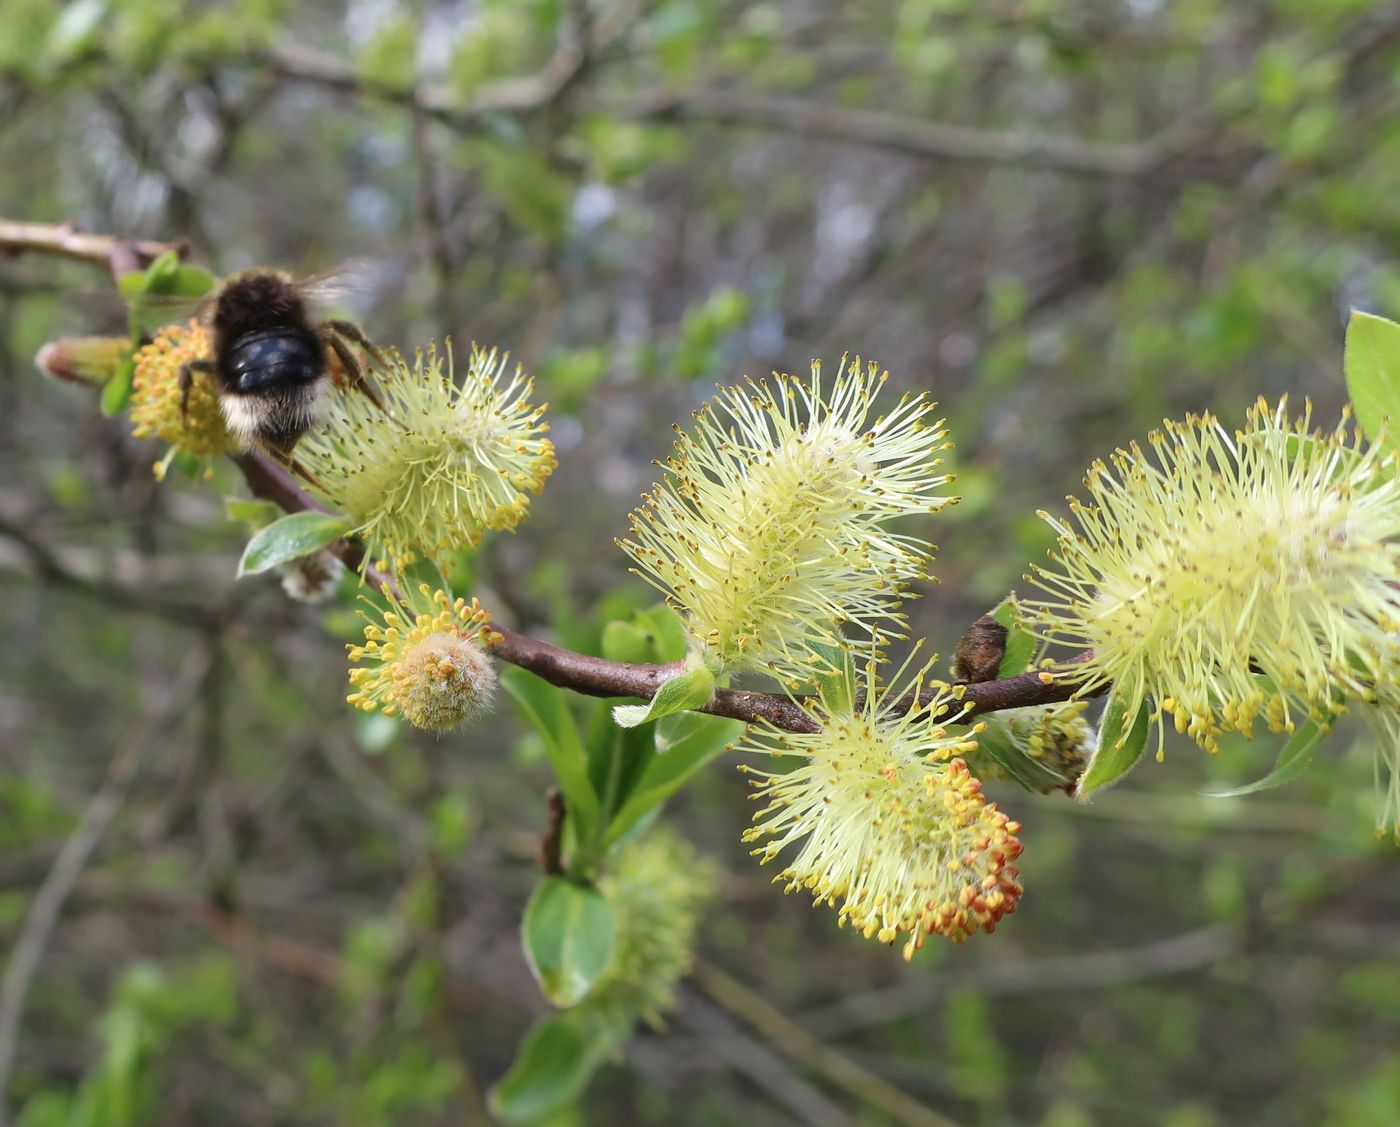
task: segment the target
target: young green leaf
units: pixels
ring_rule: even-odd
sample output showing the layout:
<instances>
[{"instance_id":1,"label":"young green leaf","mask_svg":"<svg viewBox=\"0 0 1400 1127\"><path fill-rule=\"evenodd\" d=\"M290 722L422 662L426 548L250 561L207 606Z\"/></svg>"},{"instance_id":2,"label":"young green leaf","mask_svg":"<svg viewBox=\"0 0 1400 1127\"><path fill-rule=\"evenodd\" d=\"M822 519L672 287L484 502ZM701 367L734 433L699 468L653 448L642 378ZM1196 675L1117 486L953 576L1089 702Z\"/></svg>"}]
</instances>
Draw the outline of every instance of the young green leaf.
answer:
<instances>
[{"instance_id":1,"label":"young green leaf","mask_svg":"<svg viewBox=\"0 0 1400 1127\"><path fill-rule=\"evenodd\" d=\"M103 415L109 417L115 416L125 409L131 398L135 368L134 356L123 361L104 386L100 399L100 409Z\"/></svg>"},{"instance_id":2,"label":"young green leaf","mask_svg":"<svg viewBox=\"0 0 1400 1127\"><path fill-rule=\"evenodd\" d=\"M180 265L180 257L176 252L167 250L153 260L145 271L145 281L143 292L158 294L171 294L179 277Z\"/></svg>"},{"instance_id":3,"label":"young green leaf","mask_svg":"<svg viewBox=\"0 0 1400 1127\"><path fill-rule=\"evenodd\" d=\"M522 943L529 964L546 997L557 1007L569 1007L581 1001L606 970L612 957L614 941L614 929L610 904L600 892L574 883L566 878L556 876L543 879L537 886L526 910L522 927Z\"/></svg>"},{"instance_id":4,"label":"young green leaf","mask_svg":"<svg viewBox=\"0 0 1400 1127\"><path fill-rule=\"evenodd\" d=\"M584 843L591 841L598 820L599 802L589 778L587 757L573 717L567 706L563 692L524 670L512 670L502 678L502 683L522 715L541 737L552 769L564 795L566 807L577 841Z\"/></svg>"},{"instance_id":5,"label":"young green leaf","mask_svg":"<svg viewBox=\"0 0 1400 1127\"><path fill-rule=\"evenodd\" d=\"M259 528L274 522L281 514L282 510L273 502L255 498L225 497L224 514L227 519L247 523Z\"/></svg>"},{"instance_id":6,"label":"young green leaf","mask_svg":"<svg viewBox=\"0 0 1400 1127\"><path fill-rule=\"evenodd\" d=\"M1359 422L1368 438L1374 442L1384 427L1389 429L1388 443L1396 445L1395 427L1400 427L1400 325L1386 319L1359 311L1353 311L1346 330L1344 353L1344 368L1348 392Z\"/></svg>"},{"instance_id":7,"label":"young green leaf","mask_svg":"<svg viewBox=\"0 0 1400 1127\"><path fill-rule=\"evenodd\" d=\"M1299 777L1311 766L1318 748L1330 729L1330 724L1320 724L1316 721L1309 720L1295 731L1282 748L1274 766L1265 776L1251 783L1217 792L1203 792L1209 797L1226 798L1242 796L1278 787Z\"/></svg>"},{"instance_id":8,"label":"young green leaf","mask_svg":"<svg viewBox=\"0 0 1400 1127\"><path fill-rule=\"evenodd\" d=\"M1020 627L1017 601L1014 593L1009 595L989 614L992 619L1007 629L1007 637L997 676L1002 679L1019 675L1028 668L1036 650L1036 637Z\"/></svg>"},{"instance_id":9,"label":"young green leaf","mask_svg":"<svg viewBox=\"0 0 1400 1127\"><path fill-rule=\"evenodd\" d=\"M824 710L828 715L849 714L854 710L856 694L856 677L854 661L849 650L839 647L820 644L815 647L825 666L817 671L816 685Z\"/></svg>"},{"instance_id":10,"label":"young green leaf","mask_svg":"<svg viewBox=\"0 0 1400 1127\"><path fill-rule=\"evenodd\" d=\"M600 700L594 710L590 722L587 746L589 777L600 803L600 824L606 825L613 814L625 803L656 751L652 730L648 726L626 729L619 727L612 718L610 702Z\"/></svg>"},{"instance_id":11,"label":"young green leaf","mask_svg":"<svg viewBox=\"0 0 1400 1127\"><path fill-rule=\"evenodd\" d=\"M656 755L652 758L624 804L609 824L604 839L604 846L615 845L634 827L673 795L693 776L720 753L744 729L741 722L724 718L687 713L664 718L655 725Z\"/></svg>"},{"instance_id":12,"label":"young green leaf","mask_svg":"<svg viewBox=\"0 0 1400 1127\"><path fill-rule=\"evenodd\" d=\"M713 673L701 663L663 683L648 705L616 706L613 710L614 719L619 726L628 728L683 711L699 708L708 703L714 693L715 681Z\"/></svg>"},{"instance_id":13,"label":"young green leaf","mask_svg":"<svg viewBox=\"0 0 1400 1127\"><path fill-rule=\"evenodd\" d=\"M1122 778L1139 760L1145 748L1149 729L1147 704L1143 704L1134 717L1127 717L1125 706L1119 694L1115 692L1110 695L1101 721L1095 750L1075 792L1076 797L1085 798Z\"/></svg>"},{"instance_id":14,"label":"young green leaf","mask_svg":"<svg viewBox=\"0 0 1400 1127\"><path fill-rule=\"evenodd\" d=\"M510 1068L489 1093L489 1105L495 1116L507 1124L530 1124L571 1104L584 1089L611 1044L595 1030L585 1014L569 1013L548 1016L537 1022L527 1033Z\"/></svg>"},{"instance_id":15,"label":"young green leaf","mask_svg":"<svg viewBox=\"0 0 1400 1127\"><path fill-rule=\"evenodd\" d=\"M686 656L688 642L683 621L678 613L663 603L637 613L636 618L637 624L648 632L656 655L648 660L657 662L679 661Z\"/></svg>"},{"instance_id":16,"label":"young green leaf","mask_svg":"<svg viewBox=\"0 0 1400 1127\"><path fill-rule=\"evenodd\" d=\"M142 270L123 273L117 278L116 283L119 293L124 299L131 301L147 291L147 271Z\"/></svg>"},{"instance_id":17,"label":"young green leaf","mask_svg":"<svg viewBox=\"0 0 1400 1127\"><path fill-rule=\"evenodd\" d=\"M1015 781L1025 789L1034 793L1046 793L1073 781L1053 769L1048 764L1029 755L1014 739L1004 722L992 717L985 728L977 737L978 753L985 755L996 763Z\"/></svg>"},{"instance_id":18,"label":"young green leaf","mask_svg":"<svg viewBox=\"0 0 1400 1127\"><path fill-rule=\"evenodd\" d=\"M212 291L218 279L209 271L201 267L181 264L168 292L176 296L194 298L202 297Z\"/></svg>"},{"instance_id":19,"label":"young green leaf","mask_svg":"<svg viewBox=\"0 0 1400 1127\"><path fill-rule=\"evenodd\" d=\"M347 518L334 514L314 512L302 512L285 516L260 530L248 541L238 565L237 577L262 573L275 566L310 554L343 536L351 530L352 524Z\"/></svg>"},{"instance_id":20,"label":"young green leaf","mask_svg":"<svg viewBox=\"0 0 1400 1127\"><path fill-rule=\"evenodd\" d=\"M602 633L601 646L602 656L610 661L634 663L645 663L653 660L653 645L651 636L641 627L632 622L613 620L605 624Z\"/></svg>"}]
</instances>

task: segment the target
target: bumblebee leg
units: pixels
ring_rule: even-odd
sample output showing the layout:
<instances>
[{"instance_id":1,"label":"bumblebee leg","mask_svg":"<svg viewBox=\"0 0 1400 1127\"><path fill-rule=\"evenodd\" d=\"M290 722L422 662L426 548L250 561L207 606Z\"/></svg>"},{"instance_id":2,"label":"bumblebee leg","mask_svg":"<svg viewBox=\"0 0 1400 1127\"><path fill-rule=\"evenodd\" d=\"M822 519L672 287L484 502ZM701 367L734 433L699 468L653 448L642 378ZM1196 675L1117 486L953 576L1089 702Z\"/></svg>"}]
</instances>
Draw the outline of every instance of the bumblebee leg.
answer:
<instances>
[{"instance_id":1,"label":"bumblebee leg","mask_svg":"<svg viewBox=\"0 0 1400 1127\"><path fill-rule=\"evenodd\" d=\"M357 390L364 395L382 412L387 412L383 403L368 381L364 367L337 326L348 325L363 339L363 335L357 327L347 322L328 321L317 327L316 334L321 343L332 350L345 370L348 381Z\"/></svg>"},{"instance_id":2,"label":"bumblebee leg","mask_svg":"<svg viewBox=\"0 0 1400 1127\"><path fill-rule=\"evenodd\" d=\"M340 337L362 349L369 355L375 366L382 368L388 368L388 362L382 351L367 338L360 326L352 322L344 320L330 320L323 323Z\"/></svg>"},{"instance_id":3,"label":"bumblebee leg","mask_svg":"<svg viewBox=\"0 0 1400 1127\"><path fill-rule=\"evenodd\" d=\"M280 454L280 459L288 470L300 477L315 488L325 491L325 487L312 471L302 463L288 450Z\"/></svg>"},{"instance_id":4,"label":"bumblebee leg","mask_svg":"<svg viewBox=\"0 0 1400 1127\"><path fill-rule=\"evenodd\" d=\"M196 359L184 362L179 369L178 376L180 395L180 408L182 421L187 418L188 399L195 372L211 376L214 372L214 366L212 362L206 359Z\"/></svg>"}]
</instances>

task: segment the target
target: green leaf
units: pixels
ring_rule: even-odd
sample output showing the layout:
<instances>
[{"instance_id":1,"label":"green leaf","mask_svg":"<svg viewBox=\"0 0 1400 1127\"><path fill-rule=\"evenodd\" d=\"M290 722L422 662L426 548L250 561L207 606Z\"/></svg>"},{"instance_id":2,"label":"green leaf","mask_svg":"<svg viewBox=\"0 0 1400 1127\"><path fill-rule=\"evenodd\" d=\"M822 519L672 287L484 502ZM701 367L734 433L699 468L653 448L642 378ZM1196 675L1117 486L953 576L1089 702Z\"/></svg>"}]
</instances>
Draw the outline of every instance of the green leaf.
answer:
<instances>
[{"instance_id":1,"label":"green leaf","mask_svg":"<svg viewBox=\"0 0 1400 1127\"><path fill-rule=\"evenodd\" d=\"M1019 626L1019 611L1015 593L1009 595L990 613L990 617L1008 630L1004 652L998 670L998 678L1003 679L1021 674L1028 668L1036 650L1036 637Z\"/></svg>"},{"instance_id":2,"label":"green leaf","mask_svg":"<svg viewBox=\"0 0 1400 1127\"><path fill-rule=\"evenodd\" d=\"M526 1035L510 1068L489 1093L489 1108L498 1119L511 1124L532 1123L571 1104L582 1092L610 1047L610 1042L599 1035L584 1014L570 1013L549 1016L538 1021Z\"/></svg>"},{"instance_id":3,"label":"green leaf","mask_svg":"<svg viewBox=\"0 0 1400 1127\"><path fill-rule=\"evenodd\" d=\"M522 927L522 941L528 962L546 997L559 1008L571 1006L582 1000L607 969L613 954L614 930L610 904L600 892L574 883L562 876L545 877L537 886L526 910Z\"/></svg>"},{"instance_id":4,"label":"green leaf","mask_svg":"<svg viewBox=\"0 0 1400 1127\"><path fill-rule=\"evenodd\" d=\"M204 472L205 463L199 456L187 450L172 448L173 455L172 464L191 480L197 480Z\"/></svg>"},{"instance_id":5,"label":"green leaf","mask_svg":"<svg viewBox=\"0 0 1400 1127\"><path fill-rule=\"evenodd\" d=\"M247 523L256 528L261 528L277 520L282 511L274 502L255 498L226 497L224 505L225 517L232 521Z\"/></svg>"},{"instance_id":6,"label":"green leaf","mask_svg":"<svg viewBox=\"0 0 1400 1127\"><path fill-rule=\"evenodd\" d=\"M587 757L573 717L569 711L564 693L534 675L521 670L512 670L501 680L524 718L532 725L543 741L547 758L564 795L567 812L577 840L582 843L591 841L598 819L598 797L589 779Z\"/></svg>"},{"instance_id":7,"label":"green leaf","mask_svg":"<svg viewBox=\"0 0 1400 1127\"><path fill-rule=\"evenodd\" d=\"M605 625L602 632L601 647L602 656L610 661L633 663L646 663L652 660L653 640L646 630L634 623L621 620L612 620Z\"/></svg>"},{"instance_id":8,"label":"green leaf","mask_svg":"<svg viewBox=\"0 0 1400 1127\"><path fill-rule=\"evenodd\" d=\"M1344 368L1348 392L1359 422L1368 438L1373 442L1390 420L1400 426L1400 324L1361 311L1353 311L1345 331ZM1394 446L1400 438L1391 428L1387 441Z\"/></svg>"},{"instance_id":9,"label":"green leaf","mask_svg":"<svg viewBox=\"0 0 1400 1127\"><path fill-rule=\"evenodd\" d=\"M606 825L610 818L624 804L657 751L652 730L647 726L625 729L618 726L612 719L612 702L600 701L594 711L590 725L587 748L590 780L600 802L600 825Z\"/></svg>"},{"instance_id":10,"label":"green leaf","mask_svg":"<svg viewBox=\"0 0 1400 1127\"><path fill-rule=\"evenodd\" d=\"M197 299L207 294L216 286L218 279L207 269L182 263L175 251L166 251L156 258L145 270L123 274L117 281L118 289L129 305L131 331L138 344L141 332L152 331L171 317L170 306L142 300L149 296Z\"/></svg>"},{"instance_id":11,"label":"green leaf","mask_svg":"<svg viewBox=\"0 0 1400 1127\"><path fill-rule=\"evenodd\" d=\"M817 668L814 683L824 709L828 715L849 714L854 710L857 687L857 681L854 660L849 650L843 647L818 643L813 648L824 664Z\"/></svg>"},{"instance_id":12,"label":"green leaf","mask_svg":"<svg viewBox=\"0 0 1400 1127\"><path fill-rule=\"evenodd\" d=\"M165 251L152 261L145 271L142 292L166 295L173 293L179 277L180 267L180 257L175 251Z\"/></svg>"},{"instance_id":13,"label":"green leaf","mask_svg":"<svg viewBox=\"0 0 1400 1127\"><path fill-rule=\"evenodd\" d=\"M262 573L279 564L305 556L344 536L353 526L349 519L335 514L312 512L301 512L282 517L256 533L248 542L238 565L237 577Z\"/></svg>"},{"instance_id":14,"label":"green leaf","mask_svg":"<svg viewBox=\"0 0 1400 1127\"><path fill-rule=\"evenodd\" d=\"M177 272L169 292L174 295L182 297L196 298L204 296L212 291L217 283L217 277L207 269L182 263Z\"/></svg>"},{"instance_id":15,"label":"green leaf","mask_svg":"<svg viewBox=\"0 0 1400 1127\"><path fill-rule=\"evenodd\" d=\"M740 721L692 713L685 713L664 718L655 725L655 742L657 754L651 759L628 799L609 824L604 839L604 846L615 845L639 822L668 799L740 734L744 726Z\"/></svg>"},{"instance_id":16,"label":"green leaf","mask_svg":"<svg viewBox=\"0 0 1400 1127\"><path fill-rule=\"evenodd\" d=\"M1330 730L1331 724L1310 720L1295 731L1282 748L1274 766L1270 772L1254 782L1218 792L1202 792L1208 797L1226 798L1242 796L1278 787L1299 777L1311 766L1318 748Z\"/></svg>"},{"instance_id":17,"label":"green leaf","mask_svg":"<svg viewBox=\"0 0 1400 1127\"><path fill-rule=\"evenodd\" d=\"M1101 721L1095 750L1075 792L1076 797L1085 798L1122 778L1139 760L1145 748L1148 734L1148 709L1145 701L1132 718L1125 715L1126 707L1117 691L1111 693Z\"/></svg>"},{"instance_id":18,"label":"green leaf","mask_svg":"<svg viewBox=\"0 0 1400 1127\"><path fill-rule=\"evenodd\" d=\"M115 416L125 409L131 398L134 377L135 363L134 356L123 361L104 386L100 400L100 409L103 415L110 417Z\"/></svg>"},{"instance_id":19,"label":"green leaf","mask_svg":"<svg viewBox=\"0 0 1400 1127\"><path fill-rule=\"evenodd\" d=\"M659 604L636 615L637 623L649 632L656 655L650 660L662 663L681 660L687 655L688 641L683 620L679 614L664 604Z\"/></svg>"},{"instance_id":20,"label":"green leaf","mask_svg":"<svg viewBox=\"0 0 1400 1127\"><path fill-rule=\"evenodd\" d=\"M1045 793L1072 781L1043 762L1028 755L1012 736L1005 722L991 716L986 727L977 737L978 750L998 764L1009 776L1026 790L1036 793Z\"/></svg>"},{"instance_id":21,"label":"green leaf","mask_svg":"<svg viewBox=\"0 0 1400 1127\"><path fill-rule=\"evenodd\" d=\"M142 270L124 273L118 277L116 284L119 292L123 298L131 301L147 291L147 272Z\"/></svg>"},{"instance_id":22,"label":"green leaf","mask_svg":"<svg viewBox=\"0 0 1400 1127\"><path fill-rule=\"evenodd\" d=\"M697 665L663 683L647 705L629 706L616 706L613 710L613 718L620 727L628 728L683 711L702 707L711 699L715 685L714 674L702 664Z\"/></svg>"},{"instance_id":23,"label":"green leaf","mask_svg":"<svg viewBox=\"0 0 1400 1127\"><path fill-rule=\"evenodd\" d=\"M419 28L416 20L406 15L400 15L383 22L373 35L366 37L354 63L358 77L377 88L410 89L417 78L416 63Z\"/></svg>"}]
</instances>

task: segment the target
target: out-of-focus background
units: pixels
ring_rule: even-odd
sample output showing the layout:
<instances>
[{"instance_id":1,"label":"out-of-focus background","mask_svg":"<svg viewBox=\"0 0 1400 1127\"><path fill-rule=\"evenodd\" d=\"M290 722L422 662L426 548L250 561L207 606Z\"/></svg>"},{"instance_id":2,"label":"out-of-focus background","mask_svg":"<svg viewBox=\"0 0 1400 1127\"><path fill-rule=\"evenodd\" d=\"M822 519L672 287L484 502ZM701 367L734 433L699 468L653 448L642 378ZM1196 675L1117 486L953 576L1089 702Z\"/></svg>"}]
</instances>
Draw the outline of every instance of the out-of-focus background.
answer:
<instances>
[{"instance_id":1,"label":"out-of-focus background","mask_svg":"<svg viewBox=\"0 0 1400 1127\"><path fill-rule=\"evenodd\" d=\"M778 0L766 4L662 0L181 4L148 0L8 0L0 9L0 216L189 244L218 273L262 263L310 274L353 259L365 284L351 309L377 340L408 350L443 335L508 348L539 380L562 465L519 534L489 541L475 563L476 591L505 622L595 653L602 622L652 597L612 545L681 421L721 382L856 353L888 366L897 387L932 391L949 416L962 503L920 531L939 543L938 585L914 606L915 632L944 653L1049 545L1035 510L1060 506L1089 463L1169 417L1210 408L1232 426L1255 396L1310 398L1325 424L1342 406L1341 337L1349 307L1400 315L1400 5L1362 0ZM486 725L438 740L346 708L342 642L354 634L353 595L316 609L289 602L273 579L233 581L245 530L222 517L238 475L153 480L159 446L135 440L83 390L43 379L31 358L53 336L109 327L101 269L30 253L0 257L0 940L10 954L0 1013L0 1056L10 1114L26 1124L439 1124L483 1121L482 1099L544 1003L522 959L517 931L545 815L541 750L503 705ZM701 935L700 966L663 1034L645 1032L597 1076L574 1123L926 1123L1084 1125L1386 1124L1400 1122L1400 855L1372 838L1370 753L1344 730L1300 782L1243 800L1200 795L1266 773L1276 747L1238 742L1213 761L1183 742L1090 805L996 789L1023 826L1025 900L995 936L927 947L911 965L772 886L738 839L751 810L742 778L722 759L673 802L666 816L726 873ZM56 870L76 880L61 907L38 891ZM58 908L38 950L16 940Z\"/></svg>"}]
</instances>

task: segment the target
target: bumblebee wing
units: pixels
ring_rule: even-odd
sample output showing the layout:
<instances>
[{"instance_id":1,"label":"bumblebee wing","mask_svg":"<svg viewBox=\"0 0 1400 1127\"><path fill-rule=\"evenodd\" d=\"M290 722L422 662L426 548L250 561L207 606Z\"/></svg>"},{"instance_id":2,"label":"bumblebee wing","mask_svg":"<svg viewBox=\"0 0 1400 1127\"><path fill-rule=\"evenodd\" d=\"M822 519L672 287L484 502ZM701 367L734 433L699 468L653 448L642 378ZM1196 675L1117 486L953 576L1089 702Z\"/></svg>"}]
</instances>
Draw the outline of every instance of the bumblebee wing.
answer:
<instances>
[{"instance_id":1,"label":"bumblebee wing","mask_svg":"<svg viewBox=\"0 0 1400 1127\"><path fill-rule=\"evenodd\" d=\"M142 293L135 295L128 300L127 305L129 311L148 332L171 322L202 318L212 300L211 296L196 298L185 296Z\"/></svg>"},{"instance_id":2,"label":"bumblebee wing","mask_svg":"<svg viewBox=\"0 0 1400 1127\"><path fill-rule=\"evenodd\" d=\"M304 297L318 308L349 308L359 313L373 305L385 282L385 271L382 265L369 258L358 258L345 261L330 269L298 280L297 287Z\"/></svg>"},{"instance_id":3,"label":"bumblebee wing","mask_svg":"<svg viewBox=\"0 0 1400 1127\"><path fill-rule=\"evenodd\" d=\"M56 307L56 321L58 330L62 335L92 333L107 335L124 335L129 331L128 304L111 289L88 289L66 292L46 286L25 287L27 292L41 292L59 294Z\"/></svg>"}]
</instances>

